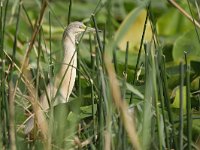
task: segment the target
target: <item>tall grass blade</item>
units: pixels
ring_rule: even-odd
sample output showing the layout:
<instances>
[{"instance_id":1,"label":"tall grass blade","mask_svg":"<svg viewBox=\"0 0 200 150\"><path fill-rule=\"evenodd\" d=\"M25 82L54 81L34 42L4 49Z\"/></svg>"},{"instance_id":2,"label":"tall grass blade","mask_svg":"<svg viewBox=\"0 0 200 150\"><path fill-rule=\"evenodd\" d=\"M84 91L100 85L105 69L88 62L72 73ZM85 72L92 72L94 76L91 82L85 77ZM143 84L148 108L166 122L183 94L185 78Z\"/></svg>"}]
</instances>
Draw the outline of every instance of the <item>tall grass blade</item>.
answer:
<instances>
[{"instance_id":1,"label":"tall grass blade","mask_svg":"<svg viewBox=\"0 0 200 150\"><path fill-rule=\"evenodd\" d=\"M175 147L173 148L177 149L177 146L176 133L175 134L176 131L174 123L174 119L172 109L170 105L171 101L170 103L170 99L168 93L169 93L168 88L167 76L165 64L165 59L164 55L162 59L162 63L163 65L161 67L161 74L163 85L163 90L164 94L163 92L165 99L164 99L165 101L166 109L168 116L169 122L171 125L171 129L172 129L169 133L171 143L170 141L170 147Z\"/></svg>"},{"instance_id":2,"label":"tall grass blade","mask_svg":"<svg viewBox=\"0 0 200 150\"><path fill-rule=\"evenodd\" d=\"M151 124L153 112L152 111L152 97L153 99L152 91L153 93L152 88L152 70L150 62L150 54L151 46L150 44L146 44L144 45L145 53L145 82L146 80L145 89L144 100L143 111L142 128L143 129L141 135L141 143L142 149L148 149L148 148L150 144Z\"/></svg>"},{"instance_id":3,"label":"tall grass blade","mask_svg":"<svg viewBox=\"0 0 200 150\"><path fill-rule=\"evenodd\" d=\"M68 18L68 26L70 24L71 20L71 14L72 4L72 0L69 0L69 5Z\"/></svg>"},{"instance_id":4,"label":"tall grass blade","mask_svg":"<svg viewBox=\"0 0 200 150\"><path fill-rule=\"evenodd\" d=\"M157 128L158 132L157 130L158 145L158 149L160 149L160 150L164 147L163 142L161 127L161 117L160 110L158 104L159 100L158 102L158 95L157 90L158 92L157 81L156 70L157 56L155 56L155 50L153 51L152 49L151 53L152 69L152 85L154 98L153 103L153 105L155 109L156 119L155 117L156 121Z\"/></svg>"},{"instance_id":5,"label":"tall grass blade","mask_svg":"<svg viewBox=\"0 0 200 150\"><path fill-rule=\"evenodd\" d=\"M165 140L166 145L165 147L169 149L170 148L168 132L167 125L168 127L167 122L167 118L165 112L164 94L163 90L164 90L162 81L161 72L162 70L161 69L163 64L162 63L162 49L159 49L157 53L156 67L157 75L158 86L159 90L158 90L160 98L161 105L161 109L163 121L164 129L164 136L163 141Z\"/></svg>"},{"instance_id":6,"label":"tall grass blade","mask_svg":"<svg viewBox=\"0 0 200 150\"><path fill-rule=\"evenodd\" d=\"M10 146L9 148L12 150L16 150L16 146L15 123L15 108L14 89L13 76L14 62L12 62L10 62L11 66L10 71L8 78L8 89L9 97L8 95L9 103L9 132L8 130ZM19 26L19 22L21 10L21 0L19 3L16 21L15 33L13 46L12 59L14 61L15 59L16 52L17 46L18 32Z\"/></svg>"},{"instance_id":7,"label":"tall grass blade","mask_svg":"<svg viewBox=\"0 0 200 150\"><path fill-rule=\"evenodd\" d=\"M142 47L144 43L144 38L146 30L147 22L149 17L149 13L150 3L147 9L147 15L146 16L144 25L143 30L141 41L140 40L140 45L138 53L137 60L135 68L135 70L133 78L132 84L135 85L135 81L137 76L137 72L139 67L140 62L139 64L140 60L142 51ZM130 104L132 103L133 95L133 93L131 93Z\"/></svg>"},{"instance_id":8,"label":"tall grass blade","mask_svg":"<svg viewBox=\"0 0 200 150\"><path fill-rule=\"evenodd\" d=\"M92 110L93 126L93 135L96 135L96 126L97 126L96 122L96 118L94 110L95 110L95 96L94 98L95 94L94 87L94 82L92 78L89 80L91 80L91 94L92 106ZM95 74L95 60L96 54L94 50L92 48L92 44L91 35L89 36L90 40L90 48L91 60L92 76L93 77ZM93 143L96 143L95 136L93 136L93 140L92 138Z\"/></svg>"},{"instance_id":9,"label":"tall grass blade","mask_svg":"<svg viewBox=\"0 0 200 150\"><path fill-rule=\"evenodd\" d=\"M116 74L118 74L119 70L118 72L118 69L117 56L117 54L116 56L117 50L115 48L113 51L113 62Z\"/></svg>"},{"instance_id":10,"label":"tall grass blade","mask_svg":"<svg viewBox=\"0 0 200 150\"><path fill-rule=\"evenodd\" d=\"M0 1L0 37L0 61L1 65L0 70L0 82L1 80L0 86L1 84L0 91L0 117L1 121L0 126L0 130L2 134L0 136L0 148L6 147L4 148L9 148L9 143L7 131L8 131L8 102L6 94L6 85L5 76L6 76L5 72L6 68L5 63L5 55L3 51L4 51L4 37L6 28L6 22L8 6L9 0L5 0L7 1Z\"/></svg>"},{"instance_id":11,"label":"tall grass blade","mask_svg":"<svg viewBox=\"0 0 200 150\"><path fill-rule=\"evenodd\" d=\"M183 94L184 78L184 66L182 62L180 64L180 103L179 118L179 149L182 150L183 148L183 124L184 126L183 122L184 124L183 119L183 99L184 101Z\"/></svg>"},{"instance_id":12,"label":"tall grass blade","mask_svg":"<svg viewBox=\"0 0 200 150\"><path fill-rule=\"evenodd\" d=\"M190 66L187 59L187 54L185 51L185 55L186 69L186 101L187 99L186 108L187 112L186 116L187 120L187 149L190 150L192 149L191 145L192 147L192 117L191 106L190 91Z\"/></svg>"},{"instance_id":13,"label":"tall grass blade","mask_svg":"<svg viewBox=\"0 0 200 150\"><path fill-rule=\"evenodd\" d=\"M22 8L25 13L26 16L30 25L32 30L34 29L32 28L34 28L32 23L31 20L31 19L28 13L26 8L22 2L21 6L22 4Z\"/></svg>"},{"instance_id":14,"label":"tall grass blade","mask_svg":"<svg viewBox=\"0 0 200 150\"><path fill-rule=\"evenodd\" d=\"M122 100L124 100L125 102L126 98L126 86L127 76L128 60L128 54L129 46L129 42L127 42L126 51L125 59L125 63L123 75L122 88ZM123 122L120 118L119 123L119 141L120 145L119 149L127 149L127 138L123 123Z\"/></svg>"}]
</instances>

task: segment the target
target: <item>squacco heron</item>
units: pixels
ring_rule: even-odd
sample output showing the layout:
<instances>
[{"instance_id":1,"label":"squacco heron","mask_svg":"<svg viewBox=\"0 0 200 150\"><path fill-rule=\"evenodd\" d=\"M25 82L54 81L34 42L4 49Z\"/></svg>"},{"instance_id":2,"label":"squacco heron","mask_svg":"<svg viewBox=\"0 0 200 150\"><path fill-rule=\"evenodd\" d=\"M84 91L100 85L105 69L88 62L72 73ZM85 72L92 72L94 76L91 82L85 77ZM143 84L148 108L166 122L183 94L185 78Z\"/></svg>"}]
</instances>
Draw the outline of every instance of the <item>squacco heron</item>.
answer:
<instances>
[{"instance_id":1,"label":"squacco heron","mask_svg":"<svg viewBox=\"0 0 200 150\"><path fill-rule=\"evenodd\" d=\"M61 68L58 74L56 75L54 83L49 83L46 90L47 92L41 95L40 99L39 100L41 106L44 111L48 110L49 106L48 99L54 99L55 96L57 96L57 90L59 90L59 95L55 100L53 104L54 106L60 103L65 103L67 102L72 91L74 86L76 75L77 60L76 43L78 40L80 35L84 32L93 32L96 30L95 29L88 27L87 27L81 22L71 22L66 28L63 34L62 42L63 44L64 57L62 63ZM27 134L34 128L34 113L33 116L27 121L24 132Z\"/></svg>"}]
</instances>

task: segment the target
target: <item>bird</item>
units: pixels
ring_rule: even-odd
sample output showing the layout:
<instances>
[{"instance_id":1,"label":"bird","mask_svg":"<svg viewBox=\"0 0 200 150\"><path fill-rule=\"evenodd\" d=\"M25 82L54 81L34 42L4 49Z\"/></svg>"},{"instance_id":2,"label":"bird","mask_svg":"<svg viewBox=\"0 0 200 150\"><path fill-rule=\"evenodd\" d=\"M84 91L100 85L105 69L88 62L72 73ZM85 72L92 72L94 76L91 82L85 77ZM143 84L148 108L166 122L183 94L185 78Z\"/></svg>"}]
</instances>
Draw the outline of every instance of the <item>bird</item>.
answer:
<instances>
[{"instance_id":1,"label":"bird","mask_svg":"<svg viewBox=\"0 0 200 150\"><path fill-rule=\"evenodd\" d=\"M50 100L55 98L55 100L52 105L55 106L58 104L68 102L70 94L71 94L75 83L76 73L77 62L77 58L76 43L77 43L80 36L83 32L91 32L95 33L95 29L90 27L85 26L82 22L77 21L73 22L72 22L65 28L62 39L63 49L64 58L63 58L59 73L55 76L55 80L53 84L50 82L47 86L46 90L46 94L45 92L40 96L39 101L42 110L46 111L50 108L48 100L49 98ZM31 132L34 127L34 113L28 120L25 124L24 133L27 134ZM57 91L59 92L57 95Z\"/></svg>"}]
</instances>

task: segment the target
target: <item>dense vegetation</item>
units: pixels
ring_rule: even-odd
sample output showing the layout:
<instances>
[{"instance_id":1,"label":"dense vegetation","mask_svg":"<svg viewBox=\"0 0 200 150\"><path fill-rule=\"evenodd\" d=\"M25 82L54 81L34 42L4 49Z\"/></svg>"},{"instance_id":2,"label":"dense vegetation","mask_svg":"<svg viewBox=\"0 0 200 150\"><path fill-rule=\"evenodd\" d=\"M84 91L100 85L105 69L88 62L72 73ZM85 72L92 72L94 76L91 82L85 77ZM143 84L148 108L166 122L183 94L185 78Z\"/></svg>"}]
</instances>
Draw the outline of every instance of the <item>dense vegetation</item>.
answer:
<instances>
[{"instance_id":1,"label":"dense vegetation","mask_svg":"<svg viewBox=\"0 0 200 150\"><path fill-rule=\"evenodd\" d=\"M134 149L138 150L165 149L200 149L200 31L200 4L198 0L114 0L42 0L1 0L0 15L0 79L1 83L0 94L0 128L1 132L0 141L0 149L88 149L123 150ZM86 25L102 31L95 34L84 34L77 45L78 61L76 84L68 102L51 108L45 115L46 119L46 127L40 129L36 127L30 135L24 135L24 125L30 113L40 108L37 102L49 82L53 82L63 58L62 43L62 34L66 25L73 21L82 21Z\"/></svg>"}]
</instances>

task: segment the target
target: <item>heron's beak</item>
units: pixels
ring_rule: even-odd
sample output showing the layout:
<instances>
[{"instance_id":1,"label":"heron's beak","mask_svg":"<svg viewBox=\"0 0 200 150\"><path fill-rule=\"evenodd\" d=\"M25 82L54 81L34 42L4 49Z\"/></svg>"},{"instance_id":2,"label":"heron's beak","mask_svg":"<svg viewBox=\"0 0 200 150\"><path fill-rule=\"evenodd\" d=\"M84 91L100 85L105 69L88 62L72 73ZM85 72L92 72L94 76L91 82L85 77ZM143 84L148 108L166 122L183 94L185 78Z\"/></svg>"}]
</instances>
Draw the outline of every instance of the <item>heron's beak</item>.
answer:
<instances>
[{"instance_id":1,"label":"heron's beak","mask_svg":"<svg viewBox=\"0 0 200 150\"><path fill-rule=\"evenodd\" d=\"M95 33L95 29L90 27L86 27L86 33Z\"/></svg>"}]
</instances>

